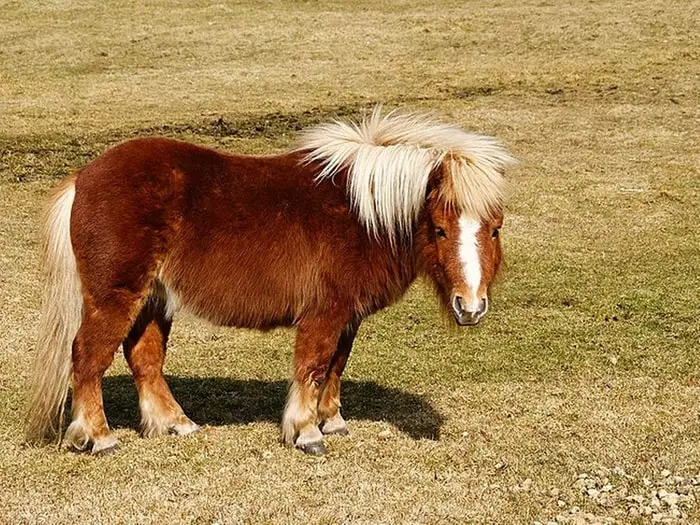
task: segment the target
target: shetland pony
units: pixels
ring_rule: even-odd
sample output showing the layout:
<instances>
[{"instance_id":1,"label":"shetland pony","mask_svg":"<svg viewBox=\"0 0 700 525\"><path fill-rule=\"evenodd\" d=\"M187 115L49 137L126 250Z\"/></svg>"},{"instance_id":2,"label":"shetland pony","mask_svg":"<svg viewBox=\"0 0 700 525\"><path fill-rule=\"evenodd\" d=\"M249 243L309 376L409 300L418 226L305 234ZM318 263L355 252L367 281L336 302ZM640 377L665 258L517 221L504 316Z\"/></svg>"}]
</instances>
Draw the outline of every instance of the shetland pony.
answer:
<instances>
[{"instance_id":1,"label":"shetland pony","mask_svg":"<svg viewBox=\"0 0 700 525\"><path fill-rule=\"evenodd\" d=\"M500 231L504 196L504 168L513 160L497 141L418 114L394 112L384 115L379 108L359 122L334 122L309 129L294 148L280 155L261 157L233 155L166 138L143 138L120 143L60 183L50 201L44 227L43 254L47 277L26 429L27 442L61 441L62 419L69 388L72 384L72 420L63 437L70 447L104 455L118 448L103 411L102 378L121 344L138 389L142 435L189 434L198 429L174 398L162 373L172 318L181 307L217 325L265 329L281 326L297 326L293 374L282 422L282 441L312 455L324 453L323 435L348 432L340 410L340 380L362 319L396 302L419 275L429 278L443 304L459 325L475 325L488 311L488 289L501 261Z\"/></svg>"}]
</instances>

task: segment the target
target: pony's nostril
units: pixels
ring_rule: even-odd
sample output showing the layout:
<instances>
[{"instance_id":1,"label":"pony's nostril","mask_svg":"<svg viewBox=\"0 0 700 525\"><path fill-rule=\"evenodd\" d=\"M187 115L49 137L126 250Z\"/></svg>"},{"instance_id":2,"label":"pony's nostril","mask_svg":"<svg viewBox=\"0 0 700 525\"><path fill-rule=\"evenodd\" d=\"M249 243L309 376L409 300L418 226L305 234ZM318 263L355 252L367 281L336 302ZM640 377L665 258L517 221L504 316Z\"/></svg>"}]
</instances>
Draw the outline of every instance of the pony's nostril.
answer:
<instances>
[{"instance_id":1,"label":"pony's nostril","mask_svg":"<svg viewBox=\"0 0 700 525\"><path fill-rule=\"evenodd\" d=\"M461 296L455 296L453 300L453 307L456 313L462 315L465 313Z\"/></svg>"},{"instance_id":2,"label":"pony's nostril","mask_svg":"<svg viewBox=\"0 0 700 525\"><path fill-rule=\"evenodd\" d=\"M486 298L482 298L479 309L478 313L481 314L485 313L487 311L488 307L488 299Z\"/></svg>"}]
</instances>

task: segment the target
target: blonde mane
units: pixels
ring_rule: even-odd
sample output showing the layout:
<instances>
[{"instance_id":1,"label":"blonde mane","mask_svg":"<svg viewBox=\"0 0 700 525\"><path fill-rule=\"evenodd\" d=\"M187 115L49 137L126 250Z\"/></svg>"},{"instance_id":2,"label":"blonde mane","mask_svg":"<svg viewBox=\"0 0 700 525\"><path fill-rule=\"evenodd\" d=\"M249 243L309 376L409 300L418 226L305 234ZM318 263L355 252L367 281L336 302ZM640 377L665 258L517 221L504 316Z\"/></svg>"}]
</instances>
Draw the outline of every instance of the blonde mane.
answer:
<instances>
[{"instance_id":1,"label":"blonde mane","mask_svg":"<svg viewBox=\"0 0 700 525\"><path fill-rule=\"evenodd\" d=\"M381 106L377 106L370 116L358 122L334 122L313 127L303 134L295 150L306 152L305 162L322 162L323 167L316 180L332 179L340 170L348 170L347 192L356 214L371 233L378 234L383 231L393 239L396 232L408 234L425 203L430 174L442 165L443 176L439 190L445 202L476 218L485 218L502 205L505 197L505 180L502 175L505 167L514 161L498 140L491 137L465 132L456 125L441 123L428 114L392 112L383 115Z\"/></svg>"}]
</instances>

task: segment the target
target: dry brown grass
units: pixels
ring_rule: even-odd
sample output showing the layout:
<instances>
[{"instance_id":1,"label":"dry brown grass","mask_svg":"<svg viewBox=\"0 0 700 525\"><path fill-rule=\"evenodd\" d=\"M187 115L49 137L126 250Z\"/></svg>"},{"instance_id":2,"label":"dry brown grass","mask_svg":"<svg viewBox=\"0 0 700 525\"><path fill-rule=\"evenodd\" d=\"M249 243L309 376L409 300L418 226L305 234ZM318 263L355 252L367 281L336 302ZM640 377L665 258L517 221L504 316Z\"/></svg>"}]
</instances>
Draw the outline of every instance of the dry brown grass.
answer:
<instances>
[{"instance_id":1,"label":"dry brown grass","mask_svg":"<svg viewBox=\"0 0 700 525\"><path fill-rule=\"evenodd\" d=\"M432 522L521 523L549 520L575 506L596 516L634 523L623 497L604 507L574 484L580 472L608 474L614 488L647 495L664 468L686 478L700 471L698 276L700 272L697 35L698 3L609 1L577 4L504 1L493 3L268 2L231 4L189 3L6 3L0 7L0 322L0 522L200 522ZM177 397L203 431L193 438L144 440L137 436L136 395L120 356L105 383L106 412L123 445L120 455L102 459L21 446L21 416L37 321L39 290L35 260L37 222L43 197L59 177L123 136L160 132L238 151L270 152L289 145L297 129L334 115L353 114L378 100L397 107L435 109L465 127L499 136L521 160L503 231L508 264L489 319L476 330L446 331L433 300L422 286L415 287L404 302L368 321L362 328L348 369L345 405L353 436L330 440L330 454L319 460L280 447L277 437L292 344L289 330L266 334L214 328L185 317L176 323L167 369ZM700 503L685 507L687 522L700 521ZM631 479L610 472L616 465L632 475Z\"/></svg>"}]
</instances>

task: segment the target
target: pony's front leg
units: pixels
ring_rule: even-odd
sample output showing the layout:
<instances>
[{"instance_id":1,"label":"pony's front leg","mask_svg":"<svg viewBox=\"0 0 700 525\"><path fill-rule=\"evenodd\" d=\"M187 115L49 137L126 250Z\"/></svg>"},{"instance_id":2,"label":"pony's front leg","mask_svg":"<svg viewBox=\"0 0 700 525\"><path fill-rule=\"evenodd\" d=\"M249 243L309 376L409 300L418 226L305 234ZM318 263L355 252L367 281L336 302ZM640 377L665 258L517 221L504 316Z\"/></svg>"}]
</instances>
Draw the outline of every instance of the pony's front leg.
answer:
<instances>
[{"instance_id":1,"label":"pony's front leg","mask_svg":"<svg viewBox=\"0 0 700 525\"><path fill-rule=\"evenodd\" d=\"M359 327L359 322L350 324L346 327L339 339L336 351L332 359L331 366L320 399L318 407L318 415L321 422L321 432L326 435L335 434L348 435L347 425L340 412L340 381L349 357L356 334Z\"/></svg>"},{"instance_id":2,"label":"pony's front leg","mask_svg":"<svg viewBox=\"0 0 700 525\"><path fill-rule=\"evenodd\" d=\"M282 423L282 438L287 445L293 445L308 454L319 455L324 454L323 435L318 427L318 407L321 390L326 380L333 356L336 351L339 338L346 322L327 320L302 321L298 327L294 359L294 373L289 391Z\"/></svg>"}]
</instances>

